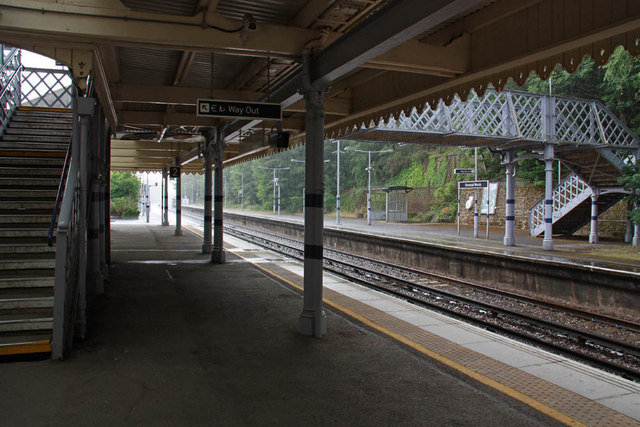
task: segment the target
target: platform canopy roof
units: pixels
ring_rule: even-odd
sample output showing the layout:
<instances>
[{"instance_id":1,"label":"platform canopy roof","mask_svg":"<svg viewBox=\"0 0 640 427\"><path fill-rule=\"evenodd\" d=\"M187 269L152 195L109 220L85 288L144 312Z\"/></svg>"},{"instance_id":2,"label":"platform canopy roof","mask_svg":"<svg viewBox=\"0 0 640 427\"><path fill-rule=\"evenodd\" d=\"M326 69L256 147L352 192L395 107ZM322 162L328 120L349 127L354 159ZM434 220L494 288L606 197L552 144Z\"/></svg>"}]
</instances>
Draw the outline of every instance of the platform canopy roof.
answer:
<instances>
[{"instance_id":1,"label":"platform canopy roof","mask_svg":"<svg viewBox=\"0 0 640 427\"><path fill-rule=\"evenodd\" d=\"M179 158L192 170L202 169L202 162L196 160L203 146L200 131L207 127L226 126L225 165L266 155L278 150L265 143L264 133L279 127L276 121L218 119L196 116L197 98L281 103L284 112L281 128L292 133L291 145L304 144L304 102L301 95L303 52L312 53L311 80L325 87L326 138L339 138L357 126L437 103L441 99L449 103L457 93L464 100L473 89L481 95L490 84L500 90L510 77L523 84L532 71L546 79L556 64L574 72L587 54L603 65L619 44L636 56L640 51L640 1L630 0L255 0L4 0L0 6L0 42L38 52L69 65L79 82L89 74L115 135L112 145L112 169L159 170Z\"/></svg>"}]
</instances>

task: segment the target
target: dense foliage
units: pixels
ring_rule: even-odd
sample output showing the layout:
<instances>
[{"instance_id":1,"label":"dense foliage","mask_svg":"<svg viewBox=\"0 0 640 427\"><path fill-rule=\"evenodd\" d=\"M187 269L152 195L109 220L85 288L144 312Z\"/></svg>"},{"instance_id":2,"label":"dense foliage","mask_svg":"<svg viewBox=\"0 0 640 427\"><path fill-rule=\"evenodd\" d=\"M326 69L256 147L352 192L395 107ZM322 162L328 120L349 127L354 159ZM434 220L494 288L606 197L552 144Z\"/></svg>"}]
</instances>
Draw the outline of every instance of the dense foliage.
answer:
<instances>
[{"instance_id":1,"label":"dense foliage","mask_svg":"<svg viewBox=\"0 0 640 427\"><path fill-rule=\"evenodd\" d=\"M136 218L139 216L138 203L139 193L141 184L137 177L132 172L111 172L111 215L127 218Z\"/></svg>"}]
</instances>

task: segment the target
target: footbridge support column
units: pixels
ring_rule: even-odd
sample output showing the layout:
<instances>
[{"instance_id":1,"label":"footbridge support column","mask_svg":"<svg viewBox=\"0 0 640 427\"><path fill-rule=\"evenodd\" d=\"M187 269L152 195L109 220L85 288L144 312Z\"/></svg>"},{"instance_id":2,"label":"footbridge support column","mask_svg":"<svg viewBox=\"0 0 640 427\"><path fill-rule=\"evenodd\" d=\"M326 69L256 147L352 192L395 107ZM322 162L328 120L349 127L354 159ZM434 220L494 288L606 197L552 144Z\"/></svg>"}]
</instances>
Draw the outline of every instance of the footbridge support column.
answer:
<instances>
[{"instance_id":1,"label":"footbridge support column","mask_svg":"<svg viewBox=\"0 0 640 427\"><path fill-rule=\"evenodd\" d=\"M303 93L306 105L306 120L305 193L304 260L304 286L303 309L299 319L299 329L302 334L319 338L325 335L327 331L326 317L322 307L323 291L323 211L324 187L323 158L324 128L324 122L325 112L323 103L324 93L324 88L311 85L310 73L311 63L311 56L307 53L304 58L304 68Z\"/></svg>"},{"instance_id":2,"label":"footbridge support column","mask_svg":"<svg viewBox=\"0 0 640 427\"><path fill-rule=\"evenodd\" d=\"M591 218L589 239L589 243L596 244L598 243L598 201L599 193L597 189L592 189L591 202Z\"/></svg>"},{"instance_id":3,"label":"footbridge support column","mask_svg":"<svg viewBox=\"0 0 640 427\"><path fill-rule=\"evenodd\" d=\"M223 247L223 203L224 199L223 188L223 145L224 137L222 133L222 128L216 128L215 143L213 147L213 155L215 164L214 191L214 223L213 246L211 254L211 263L221 264L225 262L225 255Z\"/></svg>"},{"instance_id":4,"label":"footbridge support column","mask_svg":"<svg viewBox=\"0 0 640 427\"><path fill-rule=\"evenodd\" d=\"M545 172L545 224L543 244L543 249L548 250L554 250L554 245L552 236L553 228L553 168L554 146L550 144L546 144L544 150Z\"/></svg>"},{"instance_id":5,"label":"footbridge support column","mask_svg":"<svg viewBox=\"0 0 640 427\"><path fill-rule=\"evenodd\" d=\"M505 220L505 233L503 241L504 246L515 246L515 172L514 174L515 167L514 156L512 152L505 152L505 162L506 170L505 174L506 182L506 197Z\"/></svg>"},{"instance_id":6,"label":"footbridge support column","mask_svg":"<svg viewBox=\"0 0 640 427\"><path fill-rule=\"evenodd\" d=\"M205 140L204 163L204 205L203 238L202 253L210 254L212 251L212 149L212 131L208 131L204 133Z\"/></svg>"},{"instance_id":7,"label":"footbridge support column","mask_svg":"<svg viewBox=\"0 0 640 427\"><path fill-rule=\"evenodd\" d=\"M633 226L634 231L632 241L632 247L636 247L640 245L640 225L634 224L634 228ZM639 207L637 203L635 208Z\"/></svg>"}]
</instances>

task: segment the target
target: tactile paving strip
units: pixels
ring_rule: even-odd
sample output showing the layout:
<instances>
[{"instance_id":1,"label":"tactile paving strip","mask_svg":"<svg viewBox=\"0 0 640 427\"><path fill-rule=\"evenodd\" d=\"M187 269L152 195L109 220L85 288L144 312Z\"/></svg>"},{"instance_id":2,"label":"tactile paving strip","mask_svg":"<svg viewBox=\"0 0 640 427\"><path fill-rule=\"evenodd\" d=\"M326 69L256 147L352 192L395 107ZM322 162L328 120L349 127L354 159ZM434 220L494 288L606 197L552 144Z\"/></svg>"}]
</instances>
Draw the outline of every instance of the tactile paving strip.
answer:
<instances>
[{"instance_id":1,"label":"tactile paving strip","mask_svg":"<svg viewBox=\"0 0 640 427\"><path fill-rule=\"evenodd\" d=\"M452 342L359 301L325 288L324 293L325 302L340 311L443 363L479 381L503 392L565 423L575 425L584 424L592 426L639 426L637 421L585 397L551 383L521 370ZM275 264L263 265L261 267L271 274L301 290L301 277Z\"/></svg>"}]
</instances>

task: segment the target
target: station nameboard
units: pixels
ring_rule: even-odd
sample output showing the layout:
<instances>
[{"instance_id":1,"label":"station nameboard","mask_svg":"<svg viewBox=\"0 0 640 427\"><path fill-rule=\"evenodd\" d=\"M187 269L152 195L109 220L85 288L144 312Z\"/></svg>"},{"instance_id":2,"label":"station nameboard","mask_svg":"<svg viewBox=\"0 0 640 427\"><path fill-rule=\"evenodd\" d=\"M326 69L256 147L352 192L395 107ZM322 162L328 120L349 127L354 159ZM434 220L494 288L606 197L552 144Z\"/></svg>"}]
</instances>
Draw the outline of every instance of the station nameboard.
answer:
<instances>
[{"instance_id":1,"label":"station nameboard","mask_svg":"<svg viewBox=\"0 0 640 427\"><path fill-rule=\"evenodd\" d=\"M457 168L453 170L455 174L474 174L475 170L472 168Z\"/></svg>"},{"instance_id":2,"label":"station nameboard","mask_svg":"<svg viewBox=\"0 0 640 427\"><path fill-rule=\"evenodd\" d=\"M206 117L235 118L275 120L282 120L282 109L280 104L276 103L264 103L233 101L226 101L206 99L197 99L197 116Z\"/></svg>"},{"instance_id":3,"label":"station nameboard","mask_svg":"<svg viewBox=\"0 0 640 427\"><path fill-rule=\"evenodd\" d=\"M470 189L481 188L488 188L488 181L484 180L485 181L462 181L458 183L458 188L461 189L467 189L472 188Z\"/></svg>"}]
</instances>

